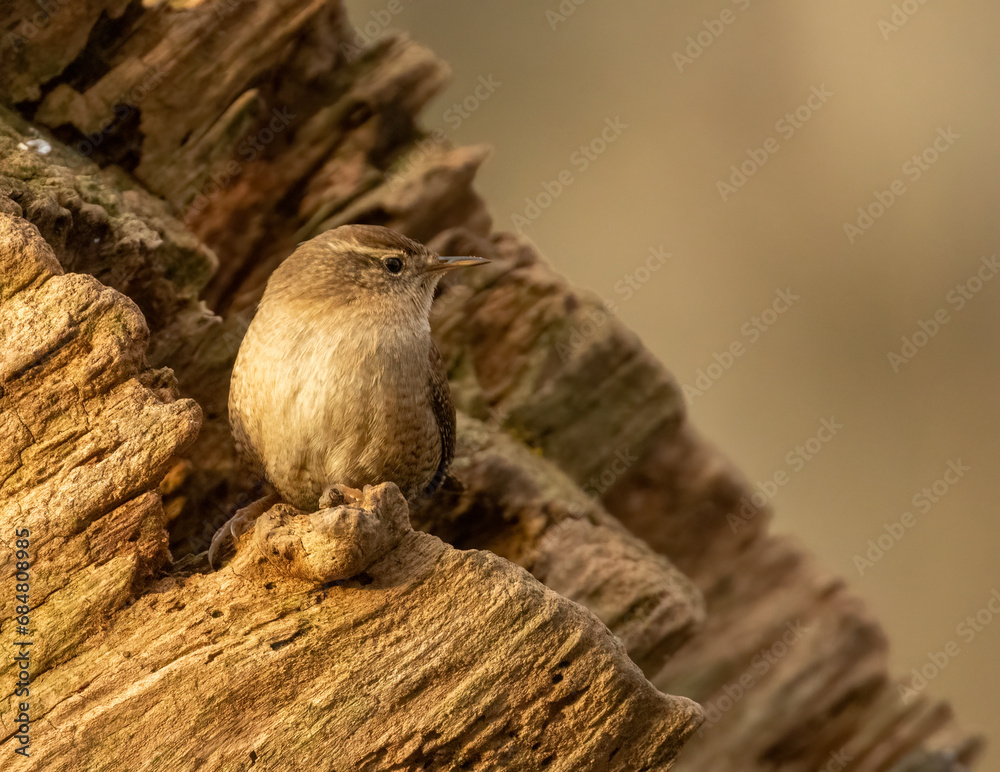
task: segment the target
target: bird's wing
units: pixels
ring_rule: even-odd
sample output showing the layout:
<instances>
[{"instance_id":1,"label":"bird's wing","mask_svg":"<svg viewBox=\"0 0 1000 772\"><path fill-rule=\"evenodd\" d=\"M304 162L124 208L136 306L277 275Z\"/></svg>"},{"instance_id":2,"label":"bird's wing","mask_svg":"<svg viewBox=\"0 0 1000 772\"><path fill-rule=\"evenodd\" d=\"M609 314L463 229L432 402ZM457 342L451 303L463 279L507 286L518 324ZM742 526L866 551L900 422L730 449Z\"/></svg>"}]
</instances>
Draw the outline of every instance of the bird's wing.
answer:
<instances>
[{"instance_id":1,"label":"bird's wing","mask_svg":"<svg viewBox=\"0 0 1000 772\"><path fill-rule=\"evenodd\" d=\"M438 427L441 447L441 458L437 471L425 491L426 496L433 494L445 479L446 474L454 455L456 428L456 415L446 371L439 350L432 340L430 344L429 390L432 407Z\"/></svg>"},{"instance_id":2,"label":"bird's wing","mask_svg":"<svg viewBox=\"0 0 1000 772\"><path fill-rule=\"evenodd\" d=\"M250 440L239 411L230 409L229 416L231 430L237 454L244 468L256 479L265 479L266 472L263 460Z\"/></svg>"}]
</instances>

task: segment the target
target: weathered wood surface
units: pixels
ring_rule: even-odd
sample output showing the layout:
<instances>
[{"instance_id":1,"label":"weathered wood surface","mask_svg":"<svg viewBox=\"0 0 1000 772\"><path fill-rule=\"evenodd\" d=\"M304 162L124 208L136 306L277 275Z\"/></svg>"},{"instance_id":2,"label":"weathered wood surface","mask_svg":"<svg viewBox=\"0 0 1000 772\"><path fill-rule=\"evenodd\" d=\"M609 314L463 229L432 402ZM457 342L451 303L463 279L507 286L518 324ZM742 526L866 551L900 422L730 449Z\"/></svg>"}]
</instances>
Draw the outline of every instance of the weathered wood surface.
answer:
<instances>
[{"instance_id":1,"label":"weathered wood surface","mask_svg":"<svg viewBox=\"0 0 1000 772\"><path fill-rule=\"evenodd\" d=\"M814 770L843 759L850 770L885 770L915 748L948 746L958 761L970 763L980 751L980 741L961 739L955 732L947 705L924 696L907 704L900 697L887 665L888 642L877 623L841 579L829 574L798 543L767 534L770 511L765 508L746 518L735 517L752 490L732 467L686 423L680 389L632 335L607 313L598 299L573 291L526 245L503 233L487 241L452 231L437 245L449 252L470 250L494 260L443 296L435 322L444 358L451 364L458 405L502 427L560 467L640 537L675 563L705 593L706 623L663 667L646 669L652 681L665 691L691 696L706 707L706 722L678 760L678 770L752 769Z\"/></svg>"},{"instance_id":2,"label":"weathered wood surface","mask_svg":"<svg viewBox=\"0 0 1000 772\"><path fill-rule=\"evenodd\" d=\"M486 236L491 224L483 203L472 190L473 175L486 154L485 148L453 148L435 141L418 147L417 113L443 84L449 70L431 52L402 38L391 38L362 53L351 44L353 37L340 3L326 0L225 0L163 3L145 8L140 1L100 0L60 4L45 24L34 23L39 9L31 0L14 0L0 10L3 29L11 29L0 50L0 99L66 141L70 165L117 163L173 207L178 218L219 256L213 272L184 253L175 267L158 254L150 254L145 273L176 283L176 287L154 286L108 249L96 254L84 265L67 265L67 270L86 270L132 298L152 322L151 362L172 367L183 393L197 400L206 415L202 431L190 455L199 461L186 467L185 508L178 505L170 545L176 554L199 550L236 504L245 487L231 485L239 473L226 418L229 370L257 298L271 270L301 241L346 221L386 224L424 241L447 227L462 225ZM186 330L169 330L170 317L153 318L177 297L187 297L192 286L212 311L227 316L225 321L185 314ZM175 239L165 238L165 252Z\"/></svg>"},{"instance_id":3,"label":"weathered wood surface","mask_svg":"<svg viewBox=\"0 0 1000 772\"><path fill-rule=\"evenodd\" d=\"M815 770L845 758L850 770L888 770L909 753L906 769L973 761L979 746L954 729L947 706L925 698L904 705L887 670L885 636L860 602L798 545L769 535L766 509L734 527L728 518L750 492L739 474L689 426L674 379L595 299L571 289L531 248L508 234L492 234L488 211L471 186L485 152L421 138L416 116L448 72L428 51L401 38L390 38L358 53L340 3L315 0L176 2L145 9L141 4L95 0L64 6L37 35L0 51L0 98L98 162L116 162L171 206L196 239L124 175L98 170L57 148L48 160L0 144L0 210L35 223L66 268L92 274L131 297L151 322L150 363L174 369L182 396L194 398L205 412L202 433L163 483L174 558L199 550L248 485L236 467L224 414L229 367L266 275L300 241L341 222L383 223L446 252L485 254L495 262L446 287L436 304L434 324L464 417L454 486L414 514L414 523L461 547L488 549L525 567L556 591L588 606L619 636L656 686L703 702L709 719L678 760L676 769ZM16 0L0 13L9 28L34 10L29 0ZM86 249L86 232L106 216L101 249ZM29 128L8 115L6 136L24 142ZM195 575L182 580L207 592L213 579ZM156 238L128 235L142 223ZM145 506L155 512L158 494L146 492Z\"/></svg>"},{"instance_id":4,"label":"weathered wood surface","mask_svg":"<svg viewBox=\"0 0 1000 772\"><path fill-rule=\"evenodd\" d=\"M302 517L281 504L262 517L234 561L220 572L204 572L203 560L171 565L158 486L174 456L194 439L201 413L192 399L176 400L170 372L150 370L143 361L149 332L134 302L87 275L63 273L50 247L24 219L0 213L1 414L6 438L0 505L0 543L14 545L16 531L28 529L31 543L31 634L31 688L31 758L16 757L11 698L0 709L5 769L178 770L246 768L388 770L431 769L666 769L701 716L697 704L659 693L628 658L624 647L593 614L541 585L527 572L488 552L454 550L432 535L410 531L406 503L391 483L369 492L362 510L345 507ZM5 638L13 639L14 593L0 599ZM16 663L7 657L0 668L3 684L16 682ZM3 553L3 574L13 575L13 549Z\"/></svg>"}]
</instances>

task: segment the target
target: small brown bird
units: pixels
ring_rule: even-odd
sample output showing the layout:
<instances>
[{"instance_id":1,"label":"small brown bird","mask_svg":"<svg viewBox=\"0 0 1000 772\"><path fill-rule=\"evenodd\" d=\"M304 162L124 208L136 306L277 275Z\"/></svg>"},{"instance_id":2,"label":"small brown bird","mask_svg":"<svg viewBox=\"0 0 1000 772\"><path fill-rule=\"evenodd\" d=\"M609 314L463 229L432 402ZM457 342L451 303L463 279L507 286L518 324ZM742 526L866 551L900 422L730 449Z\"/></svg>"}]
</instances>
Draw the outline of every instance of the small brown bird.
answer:
<instances>
[{"instance_id":1,"label":"small brown bird","mask_svg":"<svg viewBox=\"0 0 1000 772\"><path fill-rule=\"evenodd\" d=\"M430 335L429 314L437 282L445 270L489 262L481 257L441 257L416 242L381 226L345 225L305 242L274 271L238 352L231 379L229 417L237 451L249 471L271 483L277 492L241 510L214 536L209 552L210 565L226 536L238 536L279 498L300 509L313 512L332 490L340 492L336 500L360 496L360 487L392 480L408 500L432 492L441 484L454 453L455 412L441 357Z\"/></svg>"}]
</instances>

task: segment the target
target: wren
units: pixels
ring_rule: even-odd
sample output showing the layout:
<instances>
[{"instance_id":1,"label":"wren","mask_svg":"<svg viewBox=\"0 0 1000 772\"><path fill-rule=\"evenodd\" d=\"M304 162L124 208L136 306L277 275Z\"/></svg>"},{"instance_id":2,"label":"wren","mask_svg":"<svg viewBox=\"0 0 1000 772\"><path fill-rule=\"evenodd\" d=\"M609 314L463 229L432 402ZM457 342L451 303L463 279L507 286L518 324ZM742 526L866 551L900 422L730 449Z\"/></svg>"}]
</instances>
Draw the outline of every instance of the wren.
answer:
<instances>
[{"instance_id":1,"label":"wren","mask_svg":"<svg viewBox=\"0 0 1000 772\"><path fill-rule=\"evenodd\" d=\"M307 512L360 497L361 487L393 481L408 500L432 493L443 481L455 450L455 411L441 356L431 336L429 316L436 285L444 271L489 262L481 257L440 257L422 245L385 227L345 224L303 243L273 273L240 347L232 373L228 415L238 455L251 474L270 483L277 492L241 510L216 533L209 551L210 565L227 536L238 536L279 499Z\"/></svg>"}]
</instances>

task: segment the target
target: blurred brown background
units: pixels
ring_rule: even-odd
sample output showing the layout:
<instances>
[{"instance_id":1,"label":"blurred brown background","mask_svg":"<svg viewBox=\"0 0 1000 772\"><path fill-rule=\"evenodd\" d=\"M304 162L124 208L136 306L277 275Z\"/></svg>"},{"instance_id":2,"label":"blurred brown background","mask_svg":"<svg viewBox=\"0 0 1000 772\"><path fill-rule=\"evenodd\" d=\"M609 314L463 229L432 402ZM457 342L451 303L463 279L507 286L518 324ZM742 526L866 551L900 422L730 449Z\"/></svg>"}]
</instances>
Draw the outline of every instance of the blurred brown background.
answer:
<instances>
[{"instance_id":1,"label":"blurred brown background","mask_svg":"<svg viewBox=\"0 0 1000 772\"><path fill-rule=\"evenodd\" d=\"M928 656L953 641L959 651L927 688L952 701L963 725L1000 739L1000 619L984 608L1000 608L998 433L1000 314L1000 88L999 8L983 2L847 2L814 4L718 0L712 3L596 2L350 0L351 21L366 35L403 29L451 63L453 83L426 111L427 128L441 128L453 144L491 143L495 149L478 182L502 230L522 229L566 276L617 304L619 317L636 331L689 390L692 419L770 498L777 512L775 527L804 539L867 600L890 634L898 674L928 665ZM798 299L771 310L780 290ZM823 420L844 427L816 438ZM1000 755L993 747L980 768L988 770ZM671 255L664 261L646 259L660 249Z\"/></svg>"}]
</instances>

